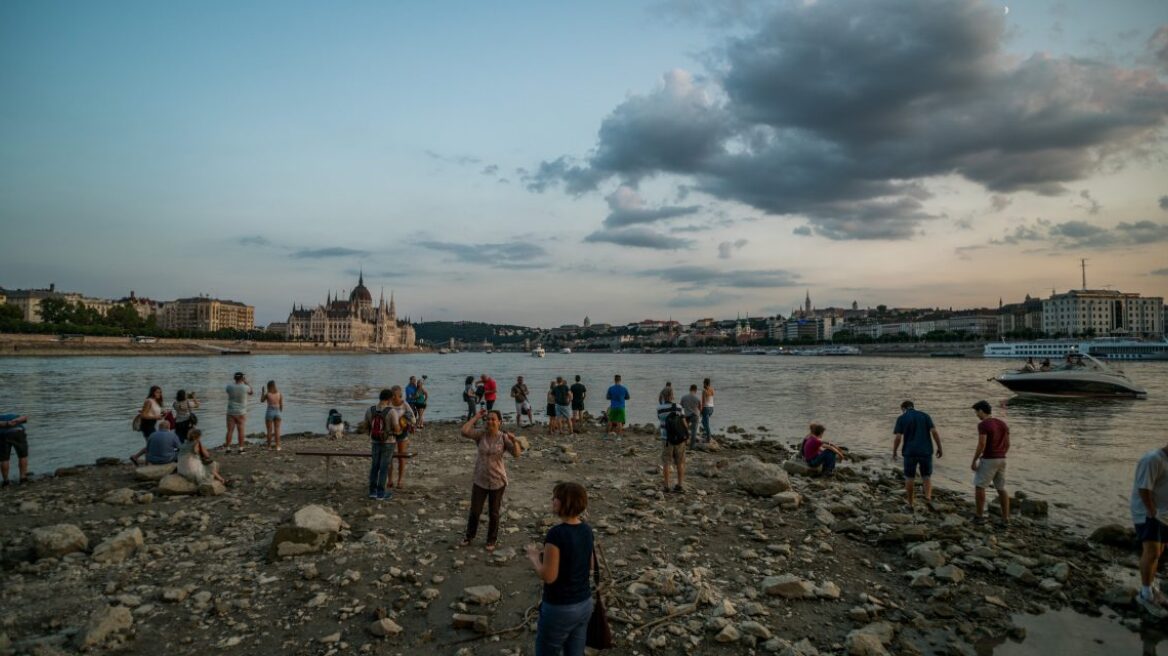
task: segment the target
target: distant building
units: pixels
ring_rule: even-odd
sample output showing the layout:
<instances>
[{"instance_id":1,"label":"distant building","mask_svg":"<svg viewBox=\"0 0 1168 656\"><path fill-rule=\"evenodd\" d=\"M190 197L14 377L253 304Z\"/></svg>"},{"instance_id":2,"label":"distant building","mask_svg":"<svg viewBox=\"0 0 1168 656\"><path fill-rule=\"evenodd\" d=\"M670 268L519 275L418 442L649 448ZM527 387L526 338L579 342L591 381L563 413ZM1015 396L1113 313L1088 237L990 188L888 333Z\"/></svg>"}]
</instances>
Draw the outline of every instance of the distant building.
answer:
<instances>
[{"instance_id":1,"label":"distant building","mask_svg":"<svg viewBox=\"0 0 1168 656\"><path fill-rule=\"evenodd\" d=\"M407 322L397 320L395 301L392 293L387 306L383 293L375 308L370 293L363 283L363 274L360 274L357 286L351 292L347 301L329 296L324 304L312 309L294 307L287 320L287 340L303 340L351 346L397 349L413 348L416 344L415 328Z\"/></svg>"},{"instance_id":2,"label":"distant building","mask_svg":"<svg viewBox=\"0 0 1168 656\"><path fill-rule=\"evenodd\" d=\"M1142 337L1158 338L1164 335L1164 305L1162 297L1142 297L1137 293L1127 293L1111 290L1072 290L1062 294L1054 294L1043 302L1043 331L1052 335L1085 336L1083 335Z\"/></svg>"},{"instance_id":3,"label":"distant building","mask_svg":"<svg viewBox=\"0 0 1168 656\"><path fill-rule=\"evenodd\" d=\"M1009 334L1030 331L1036 333L1043 331L1043 300L1031 298L1027 293L1024 302L1002 305L999 310L999 335L1003 336Z\"/></svg>"},{"instance_id":4,"label":"distant building","mask_svg":"<svg viewBox=\"0 0 1168 656\"><path fill-rule=\"evenodd\" d=\"M948 331L983 337L996 337L999 333L999 316L987 310L951 316L948 320Z\"/></svg>"},{"instance_id":5,"label":"distant building","mask_svg":"<svg viewBox=\"0 0 1168 656\"><path fill-rule=\"evenodd\" d=\"M149 298L137 297L135 293L132 289L129 296L117 300L113 303L120 305L129 305L136 311L140 318L144 320L157 313L162 304Z\"/></svg>"},{"instance_id":6,"label":"distant building","mask_svg":"<svg viewBox=\"0 0 1168 656\"><path fill-rule=\"evenodd\" d=\"M254 329L254 307L235 301L200 296L180 299L163 304L158 314L158 324L160 328L167 330L210 332L226 329L249 331Z\"/></svg>"},{"instance_id":7,"label":"distant building","mask_svg":"<svg viewBox=\"0 0 1168 656\"><path fill-rule=\"evenodd\" d=\"M4 290L5 303L21 308L23 321L34 323L42 323L41 308L41 301L50 298L56 298L72 304L79 304L87 308L92 309L103 315L115 304L111 300L87 297L75 292L61 292L56 290L55 285L51 283L48 289Z\"/></svg>"}]
</instances>

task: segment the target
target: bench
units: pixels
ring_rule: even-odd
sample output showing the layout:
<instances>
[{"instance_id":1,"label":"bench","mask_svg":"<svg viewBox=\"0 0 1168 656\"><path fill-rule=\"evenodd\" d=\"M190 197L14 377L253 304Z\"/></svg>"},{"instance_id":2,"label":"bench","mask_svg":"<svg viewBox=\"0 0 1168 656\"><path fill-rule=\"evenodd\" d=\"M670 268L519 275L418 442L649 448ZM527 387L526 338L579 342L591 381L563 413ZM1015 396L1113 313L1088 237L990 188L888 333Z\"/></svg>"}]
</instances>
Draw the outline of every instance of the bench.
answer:
<instances>
[{"instance_id":1,"label":"bench","mask_svg":"<svg viewBox=\"0 0 1168 656\"><path fill-rule=\"evenodd\" d=\"M334 457L346 457L371 458L371 451L351 450L305 449L294 452L298 456L311 456L324 457L326 460L326 483L331 482L331 459ZM391 455L393 459L408 458L414 457L415 453L410 453L400 454L395 452Z\"/></svg>"}]
</instances>

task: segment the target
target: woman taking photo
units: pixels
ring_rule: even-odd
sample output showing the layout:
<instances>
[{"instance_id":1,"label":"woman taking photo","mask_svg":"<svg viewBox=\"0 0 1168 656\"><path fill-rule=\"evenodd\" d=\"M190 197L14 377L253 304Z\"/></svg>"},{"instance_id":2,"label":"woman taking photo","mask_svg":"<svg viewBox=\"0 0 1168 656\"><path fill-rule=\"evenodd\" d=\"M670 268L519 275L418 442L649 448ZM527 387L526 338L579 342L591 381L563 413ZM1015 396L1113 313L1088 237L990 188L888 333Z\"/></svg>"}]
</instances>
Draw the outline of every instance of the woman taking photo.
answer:
<instances>
[{"instance_id":1,"label":"woman taking photo","mask_svg":"<svg viewBox=\"0 0 1168 656\"><path fill-rule=\"evenodd\" d=\"M584 655L588 624L594 605L589 584L589 576L593 557L594 541L592 528L580 519L587 507L587 492L582 485L572 482L560 482L553 490L551 509L562 521L548 531L542 548L535 544L528 545L526 553L536 573L544 584L539 616L535 650L536 656L558 655L579 656Z\"/></svg>"},{"instance_id":2,"label":"woman taking photo","mask_svg":"<svg viewBox=\"0 0 1168 656\"><path fill-rule=\"evenodd\" d=\"M283 402L282 393L278 391L274 380L268 380L265 390L261 394L260 401L268 403L265 415L266 439L266 448L270 449L281 450L280 433L282 420Z\"/></svg>"},{"instance_id":3,"label":"woman taking photo","mask_svg":"<svg viewBox=\"0 0 1168 656\"><path fill-rule=\"evenodd\" d=\"M200 405L193 392L188 393L184 390L179 390L176 395L176 398L172 405L175 417L175 431L181 440L185 441L193 425L192 420L194 410L198 409Z\"/></svg>"},{"instance_id":4,"label":"woman taking photo","mask_svg":"<svg viewBox=\"0 0 1168 656\"><path fill-rule=\"evenodd\" d=\"M139 413L140 421L139 429L146 441L155 431L157 423L162 417L163 392L160 386L152 386L149 390L148 394ZM146 454L145 446L129 459L136 465L140 464L139 458Z\"/></svg>"},{"instance_id":5,"label":"woman taking photo","mask_svg":"<svg viewBox=\"0 0 1168 656\"><path fill-rule=\"evenodd\" d=\"M470 545L476 535L484 502L489 500L488 511L488 529L486 550L492 553L497 543L501 503L508 480L503 456L504 450L519 458L520 448L513 435L501 431L502 415L498 410L480 410L461 427L461 435L476 442L477 454L474 469L471 503L466 532L462 546ZM475 422L481 418L485 418L484 429L475 430Z\"/></svg>"}]
</instances>

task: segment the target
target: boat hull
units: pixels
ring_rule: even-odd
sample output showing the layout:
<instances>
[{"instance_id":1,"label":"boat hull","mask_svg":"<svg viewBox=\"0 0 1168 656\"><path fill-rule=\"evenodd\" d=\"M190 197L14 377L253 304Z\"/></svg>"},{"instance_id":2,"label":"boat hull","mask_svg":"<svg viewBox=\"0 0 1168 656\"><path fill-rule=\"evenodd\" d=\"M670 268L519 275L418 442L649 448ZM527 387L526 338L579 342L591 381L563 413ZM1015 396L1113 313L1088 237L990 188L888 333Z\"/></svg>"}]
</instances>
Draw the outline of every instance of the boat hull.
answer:
<instances>
[{"instance_id":1,"label":"boat hull","mask_svg":"<svg viewBox=\"0 0 1168 656\"><path fill-rule=\"evenodd\" d=\"M1058 375L1062 372L1047 373L1037 373L1004 374L994 379L1016 394L1024 396L1045 397L1118 398L1146 398L1146 390L1129 382L1122 378L1094 373L1087 373L1075 375Z\"/></svg>"}]
</instances>

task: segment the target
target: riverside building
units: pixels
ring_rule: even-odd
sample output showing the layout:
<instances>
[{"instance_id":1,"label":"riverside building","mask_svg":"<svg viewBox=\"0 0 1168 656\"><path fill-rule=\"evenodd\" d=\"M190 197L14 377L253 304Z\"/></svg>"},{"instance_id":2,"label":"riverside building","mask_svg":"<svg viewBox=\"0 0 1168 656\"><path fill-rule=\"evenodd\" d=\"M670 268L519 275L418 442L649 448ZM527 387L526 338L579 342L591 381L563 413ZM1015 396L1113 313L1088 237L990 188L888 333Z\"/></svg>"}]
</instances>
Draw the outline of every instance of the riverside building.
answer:
<instances>
[{"instance_id":1,"label":"riverside building","mask_svg":"<svg viewBox=\"0 0 1168 656\"><path fill-rule=\"evenodd\" d=\"M207 332L213 332L223 329L249 331L254 328L254 307L238 302L201 296L174 300L165 303L158 312L158 324L160 328L168 330Z\"/></svg>"},{"instance_id":2,"label":"riverside building","mask_svg":"<svg viewBox=\"0 0 1168 656\"><path fill-rule=\"evenodd\" d=\"M408 322L397 320L395 301L392 293L387 306L383 292L375 308L370 293L363 283L363 274L359 274L358 284L350 294L347 301L327 295L325 304L309 309L294 306L287 320L286 333L288 340L310 341L349 346L395 349L414 349L416 339L414 327Z\"/></svg>"},{"instance_id":3,"label":"riverside building","mask_svg":"<svg viewBox=\"0 0 1168 656\"><path fill-rule=\"evenodd\" d=\"M1142 297L1137 293L1128 293L1111 290L1094 290L1084 289L1055 294L1043 301L1042 314L1043 331L1049 335L1084 336L1113 336L1158 338L1164 335L1164 305L1162 297Z\"/></svg>"}]
</instances>

